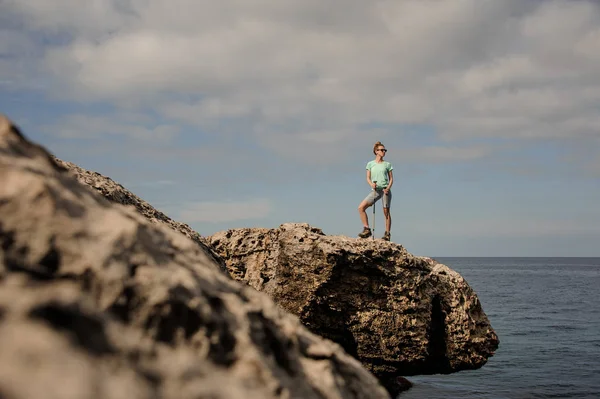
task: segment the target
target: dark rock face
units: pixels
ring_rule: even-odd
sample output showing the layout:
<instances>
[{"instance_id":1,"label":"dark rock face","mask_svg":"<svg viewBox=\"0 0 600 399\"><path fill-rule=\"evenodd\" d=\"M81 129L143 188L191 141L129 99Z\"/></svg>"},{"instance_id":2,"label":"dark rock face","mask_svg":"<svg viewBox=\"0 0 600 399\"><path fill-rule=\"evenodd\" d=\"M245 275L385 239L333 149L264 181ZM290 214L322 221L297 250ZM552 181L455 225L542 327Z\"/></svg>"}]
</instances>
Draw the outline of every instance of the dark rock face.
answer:
<instances>
[{"instance_id":1,"label":"dark rock face","mask_svg":"<svg viewBox=\"0 0 600 399\"><path fill-rule=\"evenodd\" d=\"M297 315L303 323L313 331L340 344L374 373L391 392L398 390L398 377L422 374L447 373L482 367L498 347L499 341L474 292L459 274L430 258L413 256L400 245L379 240L363 239L324 235L321 230L305 224L283 224L277 229L237 229L220 232L208 238L215 251L222 257L232 277L266 293L285 309Z\"/></svg>"},{"instance_id":2,"label":"dark rock face","mask_svg":"<svg viewBox=\"0 0 600 399\"><path fill-rule=\"evenodd\" d=\"M166 226L150 222L135 209L110 202L66 173L44 149L28 141L5 118L0 117L0 394L3 399L72 398L184 398L387 398L388 394L372 375L336 344L312 334L293 316L281 310L268 296L229 278L198 243Z\"/></svg>"}]
</instances>

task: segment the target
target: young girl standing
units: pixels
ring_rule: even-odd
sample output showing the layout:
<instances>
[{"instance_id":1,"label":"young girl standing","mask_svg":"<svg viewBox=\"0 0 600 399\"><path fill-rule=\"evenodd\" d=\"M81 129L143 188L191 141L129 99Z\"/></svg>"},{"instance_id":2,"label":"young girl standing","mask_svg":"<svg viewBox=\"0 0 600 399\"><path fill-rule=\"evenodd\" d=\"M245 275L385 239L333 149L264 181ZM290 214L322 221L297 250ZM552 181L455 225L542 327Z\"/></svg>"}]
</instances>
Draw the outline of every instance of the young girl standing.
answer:
<instances>
[{"instance_id":1,"label":"young girl standing","mask_svg":"<svg viewBox=\"0 0 600 399\"><path fill-rule=\"evenodd\" d=\"M378 141L373 148L373 152L377 158L367 163L366 168L366 176L367 182L372 189L371 193L361 202L358 208L360 217L364 227L358 237L365 238L370 237L372 234L369 224L368 217L366 213L366 209L373 205L383 197L383 211L385 220L386 230L382 238L382 240L390 241L391 220L390 207L392 198L391 187L393 183L393 167L390 162L384 160L387 150L383 144Z\"/></svg>"}]
</instances>

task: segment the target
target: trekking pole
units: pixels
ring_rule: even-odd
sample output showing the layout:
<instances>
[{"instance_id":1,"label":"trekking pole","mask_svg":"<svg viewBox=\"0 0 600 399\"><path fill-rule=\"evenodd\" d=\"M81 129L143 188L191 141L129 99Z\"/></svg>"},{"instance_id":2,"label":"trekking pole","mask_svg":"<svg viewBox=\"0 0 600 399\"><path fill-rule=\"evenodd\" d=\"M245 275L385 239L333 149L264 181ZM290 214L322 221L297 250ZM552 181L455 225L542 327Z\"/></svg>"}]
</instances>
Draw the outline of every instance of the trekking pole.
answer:
<instances>
[{"instance_id":1,"label":"trekking pole","mask_svg":"<svg viewBox=\"0 0 600 399\"><path fill-rule=\"evenodd\" d=\"M376 209L375 203L375 199L374 202L372 206L373 208L373 221L372 226L373 224L372 231L372 240L376 239L375 238L375 207ZM376 181L372 181L375 186L375 188L373 188L374 193L375 191L375 196L377 195L376 188Z\"/></svg>"}]
</instances>

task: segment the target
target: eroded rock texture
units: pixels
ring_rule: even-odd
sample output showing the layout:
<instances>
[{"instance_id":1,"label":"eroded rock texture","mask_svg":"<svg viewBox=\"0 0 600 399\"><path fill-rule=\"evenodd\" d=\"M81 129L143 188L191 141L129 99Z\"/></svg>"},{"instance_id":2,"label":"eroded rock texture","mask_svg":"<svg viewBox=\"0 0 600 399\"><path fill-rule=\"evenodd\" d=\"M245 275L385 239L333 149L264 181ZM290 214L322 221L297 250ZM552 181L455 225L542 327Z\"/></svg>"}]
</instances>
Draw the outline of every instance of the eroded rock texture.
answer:
<instances>
[{"instance_id":1,"label":"eroded rock texture","mask_svg":"<svg viewBox=\"0 0 600 399\"><path fill-rule=\"evenodd\" d=\"M277 229L237 229L220 232L208 238L215 251L222 257L232 277L266 293L285 309L299 316L303 324L315 332L340 344L375 374L393 392L398 377L421 374L446 373L482 367L498 346L498 339L474 292L459 274L430 258L412 256L400 245L379 240L363 239L324 235L321 230L305 224L283 224Z\"/></svg>"},{"instance_id":2,"label":"eroded rock texture","mask_svg":"<svg viewBox=\"0 0 600 399\"><path fill-rule=\"evenodd\" d=\"M229 278L197 243L166 226L151 223L134 209L110 202L65 172L44 149L28 141L4 118L0 117L0 395L3 399L72 398L387 398L388 394L372 375L336 344L310 333L296 318L281 310L268 296Z\"/></svg>"}]
</instances>

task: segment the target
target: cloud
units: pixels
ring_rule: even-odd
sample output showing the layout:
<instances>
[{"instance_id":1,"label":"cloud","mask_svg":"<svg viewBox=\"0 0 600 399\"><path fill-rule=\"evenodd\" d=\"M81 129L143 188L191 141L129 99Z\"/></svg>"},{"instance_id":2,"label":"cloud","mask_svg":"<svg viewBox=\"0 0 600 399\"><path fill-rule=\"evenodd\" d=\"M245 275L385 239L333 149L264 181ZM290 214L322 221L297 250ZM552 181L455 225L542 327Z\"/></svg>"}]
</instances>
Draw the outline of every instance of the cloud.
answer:
<instances>
[{"instance_id":1,"label":"cloud","mask_svg":"<svg viewBox=\"0 0 600 399\"><path fill-rule=\"evenodd\" d=\"M437 162L477 159L495 150L477 145L479 138L502 138L516 141L588 139L598 136L597 104L600 99L600 3L590 0L521 1L439 0L322 1L310 0L282 3L260 0L199 1L185 0L139 0L83 3L72 0L18 2L11 0L0 5L0 10L22 21L30 31L50 38L36 43L44 48L39 58L45 78L61 89L52 93L63 99L88 103L116 103L135 110L153 109L158 119L136 132L132 125L114 124L112 131L145 137L168 137L176 133L172 126L185 124L216 133L249 136L265 149L306 163L338 161L383 133L363 128L370 123L397 126L384 134L402 134L403 126L414 124L431 127L436 137L452 143L434 150ZM77 135L82 121L72 121L74 128L62 134ZM326 146L339 148L335 155L323 150ZM92 121L90 135L97 123Z\"/></svg>"},{"instance_id":2,"label":"cloud","mask_svg":"<svg viewBox=\"0 0 600 399\"><path fill-rule=\"evenodd\" d=\"M203 101L187 102L170 102L163 105L160 110L163 115L174 120L193 125L201 125L217 119L242 117L246 115L250 112L249 105L243 102L237 101L232 101L228 102L218 98L211 98Z\"/></svg>"},{"instance_id":3,"label":"cloud","mask_svg":"<svg viewBox=\"0 0 600 399\"><path fill-rule=\"evenodd\" d=\"M4 0L0 7L0 11L10 19L21 17L30 29L51 34L67 33L90 38L100 37L117 30L135 19L135 3L139 4L142 2L113 0L95 1L83 4L75 0L29 0L25 1L15 0Z\"/></svg>"},{"instance_id":4,"label":"cloud","mask_svg":"<svg viewBox=\"0 0 600 399\"><path fill-rule=\"evenodd\" d=\"M180 212L179 218L189 223L202 222L214 223L266 218L269 214L271 209L271 204L269 200L265 199L254 199L246 201L233 201L225 200L221 202L202 202L185 204Z\"/></svg>"}]
</instances>

